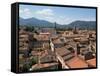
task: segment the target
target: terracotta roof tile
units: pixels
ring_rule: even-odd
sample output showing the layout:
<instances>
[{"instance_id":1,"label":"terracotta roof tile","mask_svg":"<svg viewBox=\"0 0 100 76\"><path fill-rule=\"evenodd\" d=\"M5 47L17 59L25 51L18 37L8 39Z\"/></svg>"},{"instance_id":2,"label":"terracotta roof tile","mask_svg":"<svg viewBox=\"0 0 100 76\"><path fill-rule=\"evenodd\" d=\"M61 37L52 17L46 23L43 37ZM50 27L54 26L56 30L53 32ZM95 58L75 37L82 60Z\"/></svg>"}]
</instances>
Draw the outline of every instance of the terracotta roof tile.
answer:
<instances>
[{"instance_id":1,"label":"terracotta roof tile","mask_svg":"<svg viewBox=\"0 0 100 76\"><path fill-rule=\"evenodd\" d=\"M63 47L61 48L57 48L55 49L58 54L62 56L67 54L71 52L68 50L66 49L68 48Z\"/></svg>"},{"instance_id":2,"label":"terracotta roof tile","mask_svg":"<svg viewBox=\"0 0 100 76\"><path fill-rule=\"evenodd\" d=\"M66 62L67 65L71 68L84 68L88 67L88 64L84 61L77 57L75 57Z\"/></svg>"},{"instance_id":3,"label":"terracotta roof tile","mask_svg":"<svg viewBox=\"0 0 100 76\"><path fill-rule=\"evenodd\" d=\"M87 60L87 63L94 67L96 67L96 58L92 58L94 59Z\"/></svg>"},{"instance_id":4,"label":"terracotta roof tile","mask_svg":"<svg viewBox=\"0 0 100 76\"><path fill-rule=\"evenodd\" d=\"M46 68L52 66L58 65L58 63L46 63L42 64L36 64L31 67L37 69L43 68Z\"/></svg>"}]
</instances>

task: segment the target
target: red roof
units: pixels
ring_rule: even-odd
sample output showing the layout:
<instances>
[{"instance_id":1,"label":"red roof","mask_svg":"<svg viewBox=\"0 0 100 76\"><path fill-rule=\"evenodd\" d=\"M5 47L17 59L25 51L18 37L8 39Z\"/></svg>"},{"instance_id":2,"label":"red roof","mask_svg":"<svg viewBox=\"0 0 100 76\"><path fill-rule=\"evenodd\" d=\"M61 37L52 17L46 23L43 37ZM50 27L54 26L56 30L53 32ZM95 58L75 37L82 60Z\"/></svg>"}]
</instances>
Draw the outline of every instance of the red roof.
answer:
<instances>
[{"instance_id":1,"label":"red roof","mask_svg":"<svg viewBox=\"0 0 100 76\"><path fill-rule=\"evenodd\" d=\"M66 64L71 68L87 68L88 66L88 64L84 61L79 58L79 57L75 57L73 58L68 61L66 61Z\"/></svg>"},{"instance_id":2,"label":"red roof","mask_svg":"<svg viewBox=\"0 0 100 76\"><path fill-rule=\"evenodd\" d=\"M87 60L87 63L92 66L95 67L96 67L96 58L92 58L94 59Z\"/></svg>"}]
</instances>

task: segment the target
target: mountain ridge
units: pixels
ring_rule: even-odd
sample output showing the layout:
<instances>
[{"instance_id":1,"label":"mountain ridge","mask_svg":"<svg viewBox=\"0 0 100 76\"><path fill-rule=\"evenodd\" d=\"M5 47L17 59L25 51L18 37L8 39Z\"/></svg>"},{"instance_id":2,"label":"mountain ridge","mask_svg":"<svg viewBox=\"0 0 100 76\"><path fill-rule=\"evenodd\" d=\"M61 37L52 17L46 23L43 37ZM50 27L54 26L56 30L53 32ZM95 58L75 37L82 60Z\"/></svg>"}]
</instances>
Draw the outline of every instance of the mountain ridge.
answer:
<instances>
[{"instance_id":1,"label":"mountain ridge","mask_svg":"<svg viewBox=\"0 0 100 76\"><path fill-rule=\"evenodd\" d=\"M30 26L43 27L55 27L54 23L44 20L42 20L32 17L33 18L24 19L20 17L19 20L20 25L22 25L27 26L25 25ZM68 27L73 28L75 27L75 26L81 29L88 29L86 28L92 29L96 29L96 21L86 21L76 20L78 21L74 21L68 24L62 25L57 23L57 28L70 28Z\"/></svg>"}]
</instances>

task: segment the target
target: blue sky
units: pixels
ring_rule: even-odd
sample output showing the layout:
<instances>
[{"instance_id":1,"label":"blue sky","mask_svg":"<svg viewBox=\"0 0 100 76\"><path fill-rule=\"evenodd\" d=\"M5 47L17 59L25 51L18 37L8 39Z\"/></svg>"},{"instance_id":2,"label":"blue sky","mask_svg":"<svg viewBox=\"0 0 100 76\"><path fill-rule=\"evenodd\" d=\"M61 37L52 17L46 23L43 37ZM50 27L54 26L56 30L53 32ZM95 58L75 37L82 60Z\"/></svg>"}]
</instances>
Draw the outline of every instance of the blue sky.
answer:
<instances>
[{"instance_id":1,"label":"blue sky","mask_svg":"<svg viewBox=\"0 0 100 76\"><path fill-rule=\"evenodd\" d=\"M69 7L71 8L67 7L57 7L47 6L43 6L29 5L20 5L19 8L19 15L20 17L25 19L34 17L35 18L42 19L40 20L45 20L51 22L56 22L60 24L68 24L72 22L73 21L77 20L92 21L96 21L96 10L95 9L81 8L77 8Z\"/></svg>"}]
</instances>

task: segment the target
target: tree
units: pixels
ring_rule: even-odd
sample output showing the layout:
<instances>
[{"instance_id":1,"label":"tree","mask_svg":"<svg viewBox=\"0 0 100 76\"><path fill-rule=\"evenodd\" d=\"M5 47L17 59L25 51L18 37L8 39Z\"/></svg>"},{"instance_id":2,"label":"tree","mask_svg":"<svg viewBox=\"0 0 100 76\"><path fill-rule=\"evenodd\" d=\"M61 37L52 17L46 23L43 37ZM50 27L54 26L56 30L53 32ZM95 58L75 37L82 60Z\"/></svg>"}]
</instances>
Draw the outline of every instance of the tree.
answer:
<instances>
[{"instance_id":1,"label":"tree","mask_svg":"<svg viewBox=\"0 0 100 76\"><path fill-rule=\"evenodd\" d=\"M40 34L35 30L34 33L36 33L38 35Z\"/></svg>"},{"instance_id":2,"label":"tree","mask_svg":"<svg viewBox=\"0 0 100 76\"><path fill-rule=\"evenodd\" d=\"M31 66L28 64L24 64L22 71L25 72L27 72L29 70Z\"/></svg>"},{"instance_id":3,"label":"tree","mask_svg":"<svg viewBox=\"0 0 100 76\"><path fill-rule=\"evenodd\" d=\"M34 58L30 59L30 64L29 65L31 66L37 63L37 58L36 57L32 57Z\"/></svg>"},{"instance_id":4,"label":"tree","mask_svg":"<svg viewBox=\"0 0 100 76\"><path fill-rule=\"evenodd\" d=\"M34 30L34 26L26 26L26 31L28 31L33 32Z\"/></svg>"},{"instance_id":5,"label":"tree","mask_svg":"<svg viewBox=\"0 0 100 76\"><path fill-rule=\"evenodd\" d=\"M70 27L66 29L68 30L69 31L73 30L74 29Z\"/></svg>"}]
</instances>

